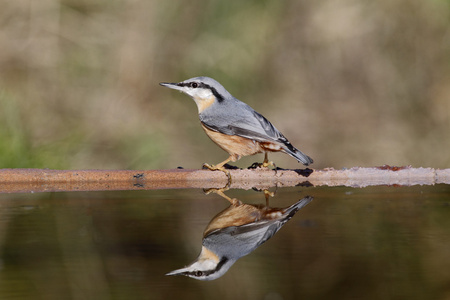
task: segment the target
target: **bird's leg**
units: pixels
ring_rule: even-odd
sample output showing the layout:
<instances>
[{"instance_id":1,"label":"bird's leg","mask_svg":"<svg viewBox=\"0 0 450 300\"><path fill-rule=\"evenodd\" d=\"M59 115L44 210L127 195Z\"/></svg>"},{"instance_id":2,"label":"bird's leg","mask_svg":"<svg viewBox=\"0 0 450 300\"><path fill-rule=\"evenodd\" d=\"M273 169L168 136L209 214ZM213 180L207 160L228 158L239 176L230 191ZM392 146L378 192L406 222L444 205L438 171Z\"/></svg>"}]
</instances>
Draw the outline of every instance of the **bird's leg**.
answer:
<instances>
[{"instance_id":1,"label":"bird's leg","mask_svg":"<svg viewBox=\"0 0 450 300\"><path fill-rule=\"evenodd\" d=\"M205 194L209 194L212 192L219 195L229 201L233 206L237 206L242 205L242 202L235 198L231 198L224 194L224 192L228 190L230 188L226 187L225 188L217 189L212 189L204 190Z\"/></svg>"},{"instance_id":2,"label":"bird's leg","mask_svg":"<svg viewBox=\"0 0 450 300\"><path fill-rule=\"evenodd\" d=\"M230 184L231 182L231 177L230 172L226 169L225 169L224 165L233 159L233 156L231 156L222 162L216 165L210 165L206 163L203 164L203 167L214 171L214 170L218 170L224 172L227 176Z\"/></svg>"},{"instance_id":3,"label":"bird's leg","mask_svg":"<svg viewBox=\"0 0 450 300\"><path fill-rule=\"evenodd\" d=\"M263 163L262 162L262 167L266 167L266 168L270 166L274 167L276 170L276 168L275 164L271 161L268 160L268 152L265 152L265 157Z\"/></svg>"}]
</instances>

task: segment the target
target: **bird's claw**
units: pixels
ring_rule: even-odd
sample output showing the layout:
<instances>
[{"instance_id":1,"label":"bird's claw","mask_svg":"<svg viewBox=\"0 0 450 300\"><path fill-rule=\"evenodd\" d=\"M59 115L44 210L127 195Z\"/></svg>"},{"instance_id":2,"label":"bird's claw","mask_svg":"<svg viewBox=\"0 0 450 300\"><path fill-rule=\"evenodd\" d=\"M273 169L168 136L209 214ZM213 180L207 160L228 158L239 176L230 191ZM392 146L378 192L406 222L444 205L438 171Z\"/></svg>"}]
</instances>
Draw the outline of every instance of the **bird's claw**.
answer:
<instances>
[{"instance_id":1,"label":"bird's claw","mask_svg":"<svg viewBox=\"0 0 450 300\"><path fill-rule=\"evenodd\" d=\"M227 186L229 186L230 185L232 180L230 172L222 166L208 165L210 164L204 163L202 167L204 168L202 169L208 169L214 171L221 171L225 173L228 179L228 183Z\"/></svg>"},{"instance_id":2,"label":"bird's claw","mask_svg":"<svg viewBox=\"0 0 450 300\"><path fill-rule=\"evenodd\" d=\"M276 166L273 162L274 161L265 161L262 163L262 167L266 168L271 167L272 167L276 170L277 167Z\"/></svg>"}]
</instances>

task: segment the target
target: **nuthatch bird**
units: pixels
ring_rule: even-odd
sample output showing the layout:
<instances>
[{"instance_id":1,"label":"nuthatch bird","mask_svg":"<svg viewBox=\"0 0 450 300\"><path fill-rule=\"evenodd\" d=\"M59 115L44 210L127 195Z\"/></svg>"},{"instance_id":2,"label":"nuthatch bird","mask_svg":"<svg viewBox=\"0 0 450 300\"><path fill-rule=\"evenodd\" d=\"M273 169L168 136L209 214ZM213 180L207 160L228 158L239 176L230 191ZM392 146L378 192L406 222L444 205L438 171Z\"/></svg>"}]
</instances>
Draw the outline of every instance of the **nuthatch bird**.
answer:
<instances>
[{"instance_id":1,"label":"nuthatch bird","mask_svg":"<svg viewBox=\"0 0 450 300\"><path fill-rule=\"evenodd\" d=\"M229 172L225 169L224 165L230 161L235 162L243 156L253 155L259 153L265 153L263 168L274 164L268 161L267 152L283 152L288 154L307 166L314 162L311 158L303 153L292 145L283 134L279 131L263 116L246 104L233 97L220 83L213 79L208 77L195 77L179 83L160 83L160 85L183 92L193 98L197 105L200 120L203 128L207 135L220 147L230 155L226 160L216 165L203 164L211 170L220 170L226 173L230 179Z\"/></svg>"},{"instance_id":2,"label":"nuthatch bird","mask_svg":"<svg viewBox=\"0 0 450 300\"><path fill-rule=\"evenodd\" d=\"M295 215L297 211L309 203L314 198L307 196L296 203L286 208L271 208L267 206L242 204L240 201L226 197L232 204L232 205L214 217L210 222L204 232L203 236L201 253L197 259L187 267L170 272L165 275L183 275L200 280L213 280L223 276L238 259L249 254L269 239L288 221Z\"/></svg>"}]
</instances>

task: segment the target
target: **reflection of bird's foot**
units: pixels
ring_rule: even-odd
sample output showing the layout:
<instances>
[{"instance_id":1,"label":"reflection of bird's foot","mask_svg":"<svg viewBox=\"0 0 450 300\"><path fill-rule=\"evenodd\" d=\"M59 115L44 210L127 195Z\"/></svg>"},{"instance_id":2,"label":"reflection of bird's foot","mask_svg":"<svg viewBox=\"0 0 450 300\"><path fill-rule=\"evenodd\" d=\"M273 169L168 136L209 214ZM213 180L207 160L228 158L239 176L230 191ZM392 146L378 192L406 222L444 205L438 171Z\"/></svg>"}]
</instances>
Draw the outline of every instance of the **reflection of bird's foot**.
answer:
<instances>
[{"instance_id":1,"label":"reflection of bird's foot","mask_svg":"<svg viewBox=\"0 0 450 300\"><path fill-rule=\"evenodd\" d=\"M224 192L228 190L230 188L226 187L225 188L217 189L213 188L209 189L204 189L204 193L208 195L208 194L213 193L217 194L229 201L233 206L238 206L242 205L242 202L239 200L235 198L231 198L224 194Z\"/></svg>"},{"instance_id":2,"label":"reflection of bird's foot","mask_svg":"<svg viewBox=\"0 0 450 300\"><path fill-rule=\"evenodd\" d=\"M266 198L267 200L269 196L272 197L274 197L276 192L270 192L269 190L265 189L263 191Z\"/></svg>"},{"instance_id":3,"label":"reflection of bird's foot","mask_svg":"<svg viewBox=\"0 0 450 300\"><path fill-rule=\"evenodd\" d=\"M275 190L275 192L271 192L267 189L264 189L263 191L265 196L266 204L267 207L269 207L269 197L274 197L276 192Z\"/></svg>"},{"instance_id":4,"label":"reflection of bird's foot","mask_svg":"<svg viewBox=\"0 0 450 300\"><path fill-rule=\"evenodd\" d=\"M277 190L276 190L273 192L269 191L267 188L261 189L260 189L253 187L252 189L259 192L263 192L266 200L266 206L269 207L269 197L274 197L276 194Z\"/></svg>"},{"instance_id":5,"label":"reflection of bird's foot","mask_svg":"<svg viewBox=\"0 0 450 300\"><path fill-rule=\"evenodd\" d=\"M223 166L217 165L210 165L206 163L203 164L203 169L208 169L214 171L221 171L225 173L228 178L228 184L226 185L230 185L231 183L231 175L229 171Z\"/></svg>"}]
</instances>

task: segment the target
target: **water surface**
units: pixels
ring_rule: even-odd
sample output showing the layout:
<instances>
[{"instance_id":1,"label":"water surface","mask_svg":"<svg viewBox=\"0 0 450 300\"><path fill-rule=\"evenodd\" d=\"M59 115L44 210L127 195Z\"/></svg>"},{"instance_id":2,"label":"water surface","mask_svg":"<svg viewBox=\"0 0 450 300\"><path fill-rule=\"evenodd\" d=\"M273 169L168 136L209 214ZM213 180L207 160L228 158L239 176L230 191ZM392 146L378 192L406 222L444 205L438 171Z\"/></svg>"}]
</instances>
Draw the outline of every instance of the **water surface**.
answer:
<instances>
[{"instance_id":1,"label":"water surface","mask_svg":"<svg viewBox=\"0 0 450 300\"><path fill-rule=\"evenodd\" d=\"M0 194L0 299L212 299L364 299L448 299L450 295L450 185L431 186L350 188L301 187L279 189L269 201L270 207L288 207L308 195L315 198L295 214L273 237L249 254L241 258L221 277L212 281L201 281L183 276L164 276L169 272L190 264L196 259L202 247L203 232L212 218L231 205L227 200L214 193L206 195L202 190L179 190L18 194ZM225 194L248 204L266 204L264 193L257 191L230 190Z\"/></svg>"}]
</instances>

